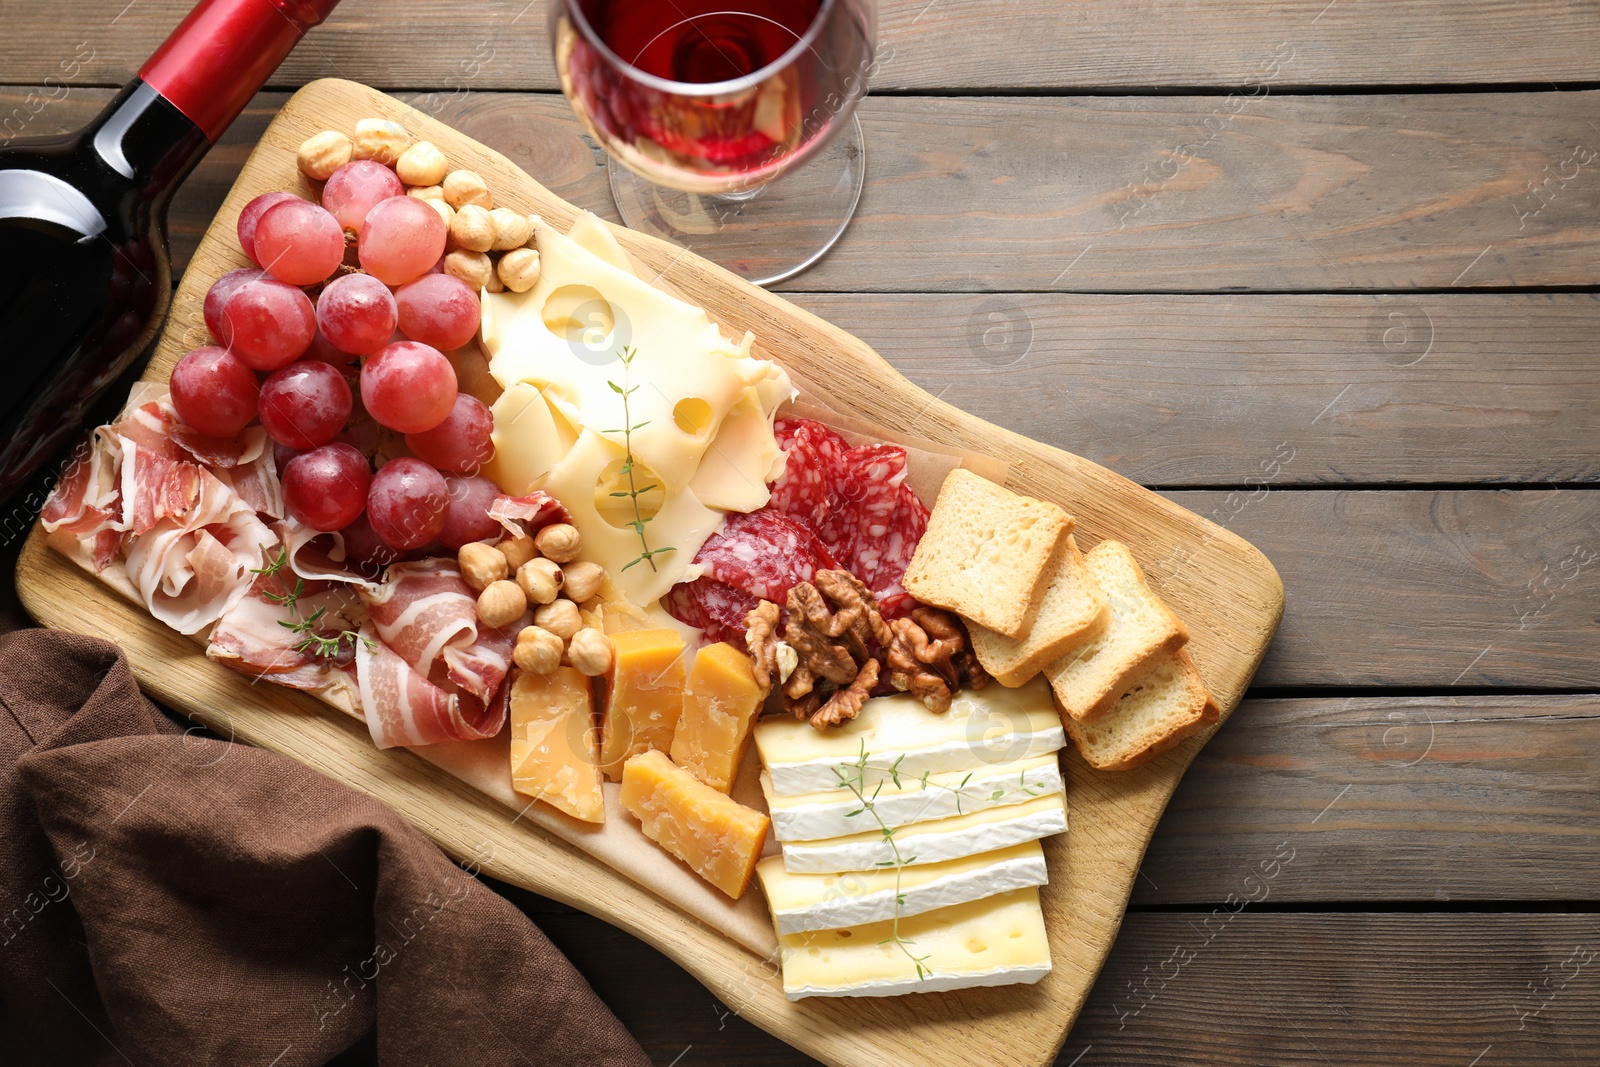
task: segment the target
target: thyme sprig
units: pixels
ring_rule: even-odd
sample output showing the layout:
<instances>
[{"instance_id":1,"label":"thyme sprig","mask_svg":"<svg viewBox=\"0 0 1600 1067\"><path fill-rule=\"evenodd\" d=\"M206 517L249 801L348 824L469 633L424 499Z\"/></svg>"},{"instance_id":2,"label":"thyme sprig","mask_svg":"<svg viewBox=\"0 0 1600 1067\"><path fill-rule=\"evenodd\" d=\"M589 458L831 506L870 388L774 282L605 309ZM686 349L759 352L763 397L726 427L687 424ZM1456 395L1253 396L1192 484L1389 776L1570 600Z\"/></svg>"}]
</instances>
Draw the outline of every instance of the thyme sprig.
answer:
<instances>
[{"instance_id":1,"label":"thyme sprig","mask_svg":"<svg viewBox=\"0 0 1600 1067\"><path fill-rule=\"evenodd\" d=\"M849 813L847 818L864 813L870 814L878 825L883 840L891 851L893 859L877 865L881 867L893 866L895 870L895 910L892 920L890 936L879 943L892 944L913 963L919 982L933 973L927 965L929 955L918 956L912 949L915 940L901 936L900 928L904 898L901 886L903 870L906 865L915 862L915 856L906 857L901 851L895 836L895 828L888 826L876 809L875 802L883 786L881 779L868 796L865 785L869 759L864 739L857 762L849 766L853 774L847 774L842 766L835 769L842 787L848 789L856 798L861 807ZM899 758L889 770L898 787Z\"/></svg>"},{"instance_id":2,"label":"thyme sprig","mask_svg":"<svg viewBox=\"0 0 1600 1067\"><path fill-rule=\"evenodd\" d=\"M297 576L292 588L281 572L288 560L287 546L282 546L276 559L261 568L251 569L250 573L270 579L277 578L283 592L262 591L263 598L283 607L292 617L288 620L278 619L278 624L301 638L291 647L297 653L309 653L316 658L329 659L336 658L346 642L354 650L356 640L362 641L371 652L377 645L369 638L347 629L328 637L317 629L327 610L326 606L318 607L311 615L302 617L299 602L305 591L305 579Z\"/></svg>"},{"instance_id":3,"label":"thyme sprig","mask_svg":"<svg viewBox=\"0 0 1600 1067\"><path fill-rule=\"evenodd\" d=\"M653 557L677 550L672 546L650 549L644 526L651 520L640 509L639 496L658 487L653 484L641 487L637 485L635 475L636 460L631 448L631 433L648 425L650 420L632 423L630 397L640 386L630 384L631 364L638 352L631 346L622 349L618 356L623 367L622 384L607 380L608 387L621 397L625 425L620 429L605 432L623 434L625 449L624 463L619 472L627 477L629 488L624 491L614 491L609 494L613 498L629 498L633 512L633 520L625 524L634 530L640 539L642 550L641 554L623 566L620 570L625 571L641 562L648 563L652 571L658 570Z\"/></svg>"}]
</instances>

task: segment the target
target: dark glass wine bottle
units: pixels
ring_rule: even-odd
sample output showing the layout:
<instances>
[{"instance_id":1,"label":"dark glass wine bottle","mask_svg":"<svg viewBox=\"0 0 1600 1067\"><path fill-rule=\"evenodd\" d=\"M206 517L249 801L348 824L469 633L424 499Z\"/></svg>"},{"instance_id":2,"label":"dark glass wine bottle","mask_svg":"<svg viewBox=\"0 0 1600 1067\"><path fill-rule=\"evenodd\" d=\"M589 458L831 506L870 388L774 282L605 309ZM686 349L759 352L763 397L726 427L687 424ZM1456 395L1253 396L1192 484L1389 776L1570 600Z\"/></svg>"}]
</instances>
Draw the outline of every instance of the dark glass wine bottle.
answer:
<instances>
[{"instance_id":1,"label":"dark glass wine bottle","mask_svg":"<svg viewBox=\"0 0 1600 1067\"><path fill-rule=\"evenodd\" d=\"M174 191L310 27L322 21L339 0L202 0L92 123L72 134L0 143L0 414L0 501L4 500L75 432L92 402L149 344L167 314L172 290L167 241L167 209Z\"/></svg>"}]
</instances>

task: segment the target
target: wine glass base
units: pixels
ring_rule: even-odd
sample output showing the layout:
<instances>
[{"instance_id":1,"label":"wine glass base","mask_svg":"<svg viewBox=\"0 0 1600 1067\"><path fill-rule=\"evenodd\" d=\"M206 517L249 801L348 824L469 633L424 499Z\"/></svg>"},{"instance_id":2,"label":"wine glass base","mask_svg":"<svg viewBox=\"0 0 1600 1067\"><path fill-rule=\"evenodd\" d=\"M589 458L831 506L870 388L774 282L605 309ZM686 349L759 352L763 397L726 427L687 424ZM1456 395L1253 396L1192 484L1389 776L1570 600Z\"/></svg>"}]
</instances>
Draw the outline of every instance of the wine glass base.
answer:
<instances>
[{"instance_id":1,"label":"wine glass base","mask_svg":"<svg viewBox=\"0 0 1600 1067\"><path fill-rule=\"evenodd\" d=\"M823 256L839 238L853 214L861 194L865 168L864 144L858 119L852 114L830 143L811 158L774 181L739 194L723 195L689 193L655 185L610 158L609 173L614 198L624 222L631 228L683 246L758 285L770 285L806 269Z\"/></svg>"}]
</instances>

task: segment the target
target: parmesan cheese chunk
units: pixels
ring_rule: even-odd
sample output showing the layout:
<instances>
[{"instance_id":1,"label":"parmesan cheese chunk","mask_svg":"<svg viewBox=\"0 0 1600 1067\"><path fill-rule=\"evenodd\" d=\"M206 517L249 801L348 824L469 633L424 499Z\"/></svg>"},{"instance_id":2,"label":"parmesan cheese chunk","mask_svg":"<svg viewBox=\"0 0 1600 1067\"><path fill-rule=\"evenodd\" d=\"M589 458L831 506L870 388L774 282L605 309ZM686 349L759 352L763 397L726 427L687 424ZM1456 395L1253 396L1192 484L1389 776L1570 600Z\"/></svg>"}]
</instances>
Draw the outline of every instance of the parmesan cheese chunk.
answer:
<instances>
[{"instance_id":1,"label":"parmesan cheese chunk","mask_svg":"<svg viewBox=\"0 0 1600 1067\"><path fill-rule=\"evenodd\" d=\"M693 868L702 877L731 898L739 898L747 888L763 849L769 824L767 817L710 788L676 765L663 753L652 749L628 759L622 773L621 804L640 821L644 834Z\"/></svg>"},{"instance_id":2,"label":"parmesan cheese chunk","mask_svg":"<svg viewBox=\"0 0 1600 1067\"><path fill-rule=\"evenodd\" d=\"M626 630L610 635L614 651L601 743L600 766L606 777L616 780L621 778L623 765L630 757L650 749L670 751L683 704L686 650L682 635L669 629Z\"/></svg>"},{"instance_id":3,"label":"parmesan cheese chunk","mask_svg":"<svg viewBox=\"0 0 1600 1067\"><path fill-rule=\"evenodd\" d=\"M578 819L594 823L605 822L605 809L592 720L592 704L588 678L568 666L545 676L527 671L519 672L510 693L512 786L517 792L545 802Z\"/></svg>"},{"instance_id":4,"label":"parmesan cheese chunk","mask_svg":"<svg viewBox=\"0 0 1600 1067\"><path fill-rule=\"evenodd\" d=\"M669 750L674 762L717 791L729 793L748 744L751 724L762 703L763 695L755 680L751 658L730 644L720 642L701 648L693 661L683 695L683 710Z\"/></svg>"}]
</instances>

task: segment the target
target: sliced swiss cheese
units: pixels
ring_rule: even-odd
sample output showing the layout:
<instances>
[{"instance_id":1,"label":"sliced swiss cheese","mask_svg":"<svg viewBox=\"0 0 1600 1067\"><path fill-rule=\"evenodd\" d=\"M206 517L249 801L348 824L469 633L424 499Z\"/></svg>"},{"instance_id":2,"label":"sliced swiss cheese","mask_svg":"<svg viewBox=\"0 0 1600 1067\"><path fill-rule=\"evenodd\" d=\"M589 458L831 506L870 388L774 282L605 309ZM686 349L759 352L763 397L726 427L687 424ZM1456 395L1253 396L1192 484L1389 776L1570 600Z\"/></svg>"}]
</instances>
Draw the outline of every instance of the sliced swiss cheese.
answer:
<instances>
[{"instance_id":1,"label":"sliced swiss cheese","mask_svg":"<svg viewBox=\"0 0 1600 1067\"><path fill-rule=\"evenodd\" d=\"M683 692L683 710L672 738L670 756L676 764L719 792L729 793L747 748L752 721L760 709L765 695L754 679L752 658L724 641L702 647L695 656Z\"/></svg>"},{"instance_id":2,"label":"sliced swiss cheese","mask_svg":"<svg viewBox=\"0 0 1600 1067\"><path fill-rule=\"evenodd\" d=\"M782 858L775 856L762 860L757 870L779 935L852 926L892 919L898 913L902 918L1049 882L1044 853L1037 840L1002 849L934 864L831 874L794 874L786 871Z\"/></svg>"},{"instance_id":3,"label":"sliced swiss cheese","mask_svg":"<svg viewBox=\"0 0 1600 1067\"><path fill-rule=\"evenodd\" d=\"M791 934L779 938L784 990L789 1001L814 996L883 996L1037 982L1051 971L1050 951L1037 888L1027 888L902 919L897 924L890 920L858 927Z\"/></svg>"},{"instance_id":4,"label":"sliced swiss cheese","mask_svg":"<svg viewBox=\"0 0 1600 1067\"><path fill-rule=\"evenodd\" d=\"M517 792L549 804L581 820L594 823L605 822L605 808L592 719L592 700L588 678L569 666L546 675L521 670L510 691L510 759L513 787Z\"/></svg>"},{"instance_id":5,"label":"sliced swiss cheese","mask_svg":"<svg viewBox=\"0 0 1600 1067\"><path fill-rule=\"evenodd\" d=\"M625 630L610 635L613 651L599 762L604 775L614 780L621 779L624 763L632 756L652 749L669 752L682 708L687 659L684 639L675 631L663 629Z\"/></svg>"},{"instance_id":6,"label":"sliced swiss cheese","mask_svg":"<svg viewBox=\"0 0 1600 1067\"><path fill-rule=\"evenodd\" d=\"M573 438L563 433L538 387L527 383L516 383L504 391L491 407L493 422L491 438L495 453L482 472L513 497L531 493L570 449Z\"/></svg>"},{"instance_id":7,"label":"sliced swiss cheese","mask_svg":"<svg viewBox=\"0 0 1600 1067\"><path fill-rule=\"evenodd\" d=\"M788 796L839 788L842 776L870 787L931 773L989 769L999 764L1055 752L1066 743L1048 682L1041 677L1017 689L963 690L945 714L934 714L915 698L904 694L868 699L855 719L821 732L798 720L773 718L757 724L754 734L757 749L777 795Z\"/></svg>"},{"instance_id":8,"label":"sliced swiss cheese","mask_svg":"<svg viewBox=\"0 0 1600 1067\"><path fill-rule=\"evenodd\" d=\"M1064 793L1053 793L1015 804L981 810L899 828L894 835L902 863L908 868L919 865L941 863L1066 832L1068 824ZM786 842L782 852L785 869L794 874L825 874L849 871L871 871L896 862L895 852L877 829L825 840Z\"/></svg>"},{"instance_id":9,"label":"sliced swiss cheese","mask_svg":"<svg viewBox=\"0 0 1600 1067\"><path fill-rule=\"evenodd\" d=\"M713 885L732 898L739 898L747 888L763 849L769 823L767 817L710 788L671 762L664 753L652 749L629 759L623 770L620 797L622 806L639 820L645 835L682 860Z\"/></svg>"},{"instance_id":10,"label":"sliced swiss cheese","mask_svg":"<svg viewBox=\"0 0 1600 1067\"><path fill-rule=\"evenodd\" d=\"M609 226L590 211L581 212L567 232L567 236L584 249L619 270L638 276L638 271Z\"/></svg>"},{"instance_id":11,"label":"sliced swiss cheese","mask_svg":"<svg viewBox=\"0 0 1600 1067\"><path fill-rule=\"evenodd\" d=\"M953 771L914 778L902 776L900 785L887 784L859 789L872 803L865 806L859 793L848 788L784 797L775 795L769 775L763 773L761 782L771 814L775 834L779 841L807 841L844 836L886 827L893 828L1008 805L1063 791L1063 779L1054 753L971 771Z\"/></svg>"}]
</instances>

